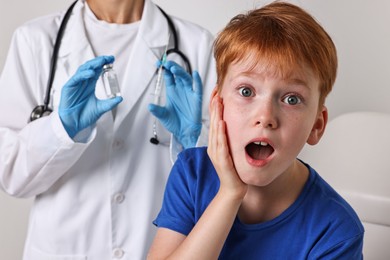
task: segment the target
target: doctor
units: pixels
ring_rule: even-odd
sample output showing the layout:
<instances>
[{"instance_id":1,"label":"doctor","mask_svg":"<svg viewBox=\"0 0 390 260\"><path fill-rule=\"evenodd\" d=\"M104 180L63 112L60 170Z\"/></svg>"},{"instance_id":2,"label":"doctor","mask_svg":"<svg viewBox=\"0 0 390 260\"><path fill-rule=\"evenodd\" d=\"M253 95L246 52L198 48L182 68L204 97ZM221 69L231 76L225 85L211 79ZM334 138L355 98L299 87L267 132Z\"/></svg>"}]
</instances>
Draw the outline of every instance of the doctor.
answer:
<instances>
[{"instance_id":1,"label":"doctor","mask_svg":"<svg viewBox=\"0 0 390 260\"><path fill-rule=\"evenodd\" d=\"M51 93L50 106L54 109L51 114L27 124L32 109L44 100L54 42L64 13L50 15L36 19L18 28L14 34L8 56L0 80L0 119L1 137L11 133L15 139L1 138L0 165L0 187L9 194L18 197L35 197L25 246L24 259L144 259L155 232L152 222L160 207L166 180L171 167L171 155L181 142L180 137L165 129L163 125L172 130L166 120L156 124L159 141L158 146L149 141L153 134L154 117L148 110L148 105L152 103L156 80L156 61L161 58L168 42L172 43L166 18L154 3L149 0L79 0L75 6L65 30L58 56L56 72ZM80 88L92 84L97 99L102 100L106 98L101 78L86 82L84 70L92 69L99 75L102 64L112 62L114 58L108 55L115 56L114 67L118 75L120 88L123 99L113 99L106 110L116 107L107 113L103 108L90 125L73 128L65 118L69 111L68 100L73 94L64 90L78 84ZM214 61L212 57L213 37L209 32L191 23L172 17L179 39L181 51L187 55L193 69L198 71L203 82L203 97L202 126L197 145L207 144L207 106L211 89L215 83ZM170 55L168 59L173 60L185 68L183 60L176 55ZM168 69L180 79L180 68L173 66ZM164 115L152 107L155 114ZM169 84L176 85L171 76Z\"/></svg>"}]
</instances>

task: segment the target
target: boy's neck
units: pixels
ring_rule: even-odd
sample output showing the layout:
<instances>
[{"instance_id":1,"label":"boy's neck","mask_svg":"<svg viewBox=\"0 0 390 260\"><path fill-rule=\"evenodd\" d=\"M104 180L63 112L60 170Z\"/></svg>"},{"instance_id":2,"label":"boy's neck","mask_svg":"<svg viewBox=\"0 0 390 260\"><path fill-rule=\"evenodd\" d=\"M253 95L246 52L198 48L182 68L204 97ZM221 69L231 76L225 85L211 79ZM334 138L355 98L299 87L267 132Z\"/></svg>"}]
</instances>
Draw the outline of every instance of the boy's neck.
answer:
<instances>
[{"instance_id":1,"label":"boy's neck","mask_svg":"<svg viewBox=\"0 0 390 260\"><path fill-rule=\"evenodd\" d=\"M238 216L241 221L246 224L253 224L260 223L274 219L281 214L297 200L309 176L309 171L306 166L302 164L298 159L294 163L292 171L282 174L279 179L276 180L271 184L265 187L260 187L250 186L238 212Z\"/></svg>"}]
</instances>

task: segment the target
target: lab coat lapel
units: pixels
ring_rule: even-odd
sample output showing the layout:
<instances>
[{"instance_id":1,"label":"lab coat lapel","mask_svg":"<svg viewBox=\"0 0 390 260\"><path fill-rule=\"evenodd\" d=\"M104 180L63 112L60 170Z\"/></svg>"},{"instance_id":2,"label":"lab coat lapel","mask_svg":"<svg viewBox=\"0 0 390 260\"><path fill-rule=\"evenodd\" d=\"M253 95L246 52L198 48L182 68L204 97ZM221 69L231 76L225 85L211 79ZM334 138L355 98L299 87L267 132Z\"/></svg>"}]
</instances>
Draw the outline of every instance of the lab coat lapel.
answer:
<instances>
[{"instance_id":1,"label":"lab coat lapel","mask_svg":"<svg viewBox=\"0 0 390 260\"><path fill-rule=\"evenodd\" d=\"M93 51L92 47L87 38L83 19L85 4L84 6L84 1L78 1L73 10L72 15L66 27L66 28L59 52L57 64L56 77L61 78L63 82L66 82L70 77L74 75L78 68L87 61L96 57ZM95 93L97 97L102 99L106 98L103 84L101 80L98 80Z\"/></svg>"},{"instance_id":2,"label":"lab coat lapel","mask_svg":"<svg viewBox=\"0 0 390 260\"><path fill-rule=\"evenodd\" d=\"M124 75L124 85L121 89L121 92L124 99L120 106L121 112L118 112L115 121L116 128L120 125L123 120L131 111L137 103L142 95L146 90L155 76L156 70L155 63L162 55L168 40L168 32L169 32L166 20L156 6L151 1L146 0L139 30L126 71L126 75ZM141 108L147 112L147 107Z\"/></svg>"},{"instance_id":3,"label":"lab coat lapel","mask_svg":"<svg viewBox=\"0 0 390 260\"><path fill-rule=\"evenodd\" d=\"M83 19L84 1L79 1L75 6L72 13L71 17L66 27L66 31L62 40L58 58L59 70L61 66L64 69L68 76L72 76L77 70L79 66L86 62L86 61L95 57L91 46L87 38L84 24Z\"/></svg>"}]
</instances>

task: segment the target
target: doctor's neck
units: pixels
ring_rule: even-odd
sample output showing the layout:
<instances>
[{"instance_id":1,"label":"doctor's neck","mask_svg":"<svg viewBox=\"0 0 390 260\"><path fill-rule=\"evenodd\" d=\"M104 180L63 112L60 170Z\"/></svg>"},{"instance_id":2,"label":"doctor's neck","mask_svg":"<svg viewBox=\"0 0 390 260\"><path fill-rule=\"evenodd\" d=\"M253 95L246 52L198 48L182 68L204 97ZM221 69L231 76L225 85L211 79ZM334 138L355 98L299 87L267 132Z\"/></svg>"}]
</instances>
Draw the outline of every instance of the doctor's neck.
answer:
<instances>
[{"instance_id":1,"label":"doctor's neck","mask_svg":"<svg viewBox=\"0 0 390 260\"><path fill-rule=\"evenodd\" d=\"M90 8L95 15L99 20L103 20L109 23L125 24L130 23L136 22L141 20L144 4L144 0L86 0Z\"/></svg>"}]
</instances>

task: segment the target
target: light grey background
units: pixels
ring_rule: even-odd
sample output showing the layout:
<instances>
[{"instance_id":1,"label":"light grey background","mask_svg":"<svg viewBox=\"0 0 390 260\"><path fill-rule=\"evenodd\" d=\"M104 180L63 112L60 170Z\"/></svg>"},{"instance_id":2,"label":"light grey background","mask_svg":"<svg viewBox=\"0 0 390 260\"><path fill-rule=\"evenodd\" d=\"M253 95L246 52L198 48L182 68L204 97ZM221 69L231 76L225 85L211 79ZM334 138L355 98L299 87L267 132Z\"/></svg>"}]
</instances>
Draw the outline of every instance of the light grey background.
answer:
<instances>
[{"instance_id":1,"label":"light grey background","mask_svg":"<svg viewBox=\"0 0 390 260\"><path fill-rule=\"evenodd\" d=\"M338 49L339 61L338 77L333 91L329 97L327 103L331 118L343 113L354 111L377 111L390 113L390 82L389 78L390 72L390 1L386 0L290 0L303 7L316 17L332 37ZM156 2L170 14L181 17L199 24L209 29L213 34L217 34L229 20L232 16L249 9L260 6L271 1L245 0L156 0ZM65 9L73 1L67 0L0 0L0 70L2 69L13 31L24 22L38 16ZM0 191L0 259L21 259L23 246L27 225L28 214L32 199L14 199Z\"/></svg>"}]
</instances>

